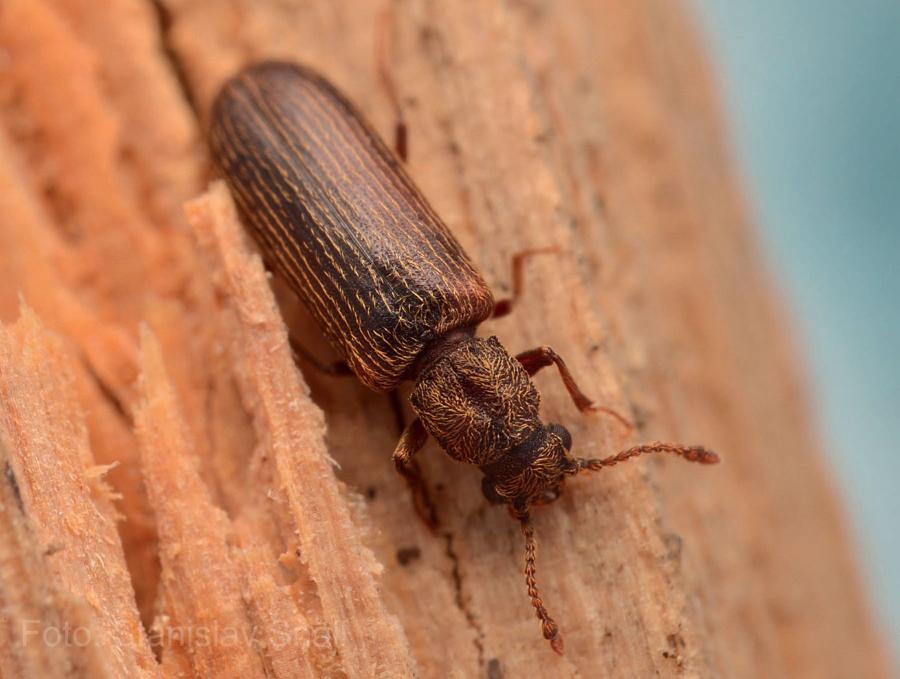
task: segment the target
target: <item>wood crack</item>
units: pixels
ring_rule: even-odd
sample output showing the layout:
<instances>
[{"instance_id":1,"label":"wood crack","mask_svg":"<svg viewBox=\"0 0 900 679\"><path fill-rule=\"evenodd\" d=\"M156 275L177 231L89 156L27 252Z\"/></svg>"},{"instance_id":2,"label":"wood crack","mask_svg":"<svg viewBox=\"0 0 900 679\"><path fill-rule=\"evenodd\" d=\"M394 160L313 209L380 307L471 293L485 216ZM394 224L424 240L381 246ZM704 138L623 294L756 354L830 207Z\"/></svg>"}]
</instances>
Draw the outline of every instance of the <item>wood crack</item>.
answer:
<instances>
[{"instance_id":1,"label":"wood crack","mask_svg":"<svg viewBox=\"0 0 900 679\"><path fill-rule=\"evenodd\" d=\"M454 535L452 531L445 531L443 535L446 547L445 552L451 563L451 575L454 588L456 605L463 614L469 626L474 631L473 643L476 649L479 667L484 667L485 663L484 656L484 631L477 617L467 601L463 591L463 579L459 557L456 553L454 546Z\"/></svg>"}]
</instances>

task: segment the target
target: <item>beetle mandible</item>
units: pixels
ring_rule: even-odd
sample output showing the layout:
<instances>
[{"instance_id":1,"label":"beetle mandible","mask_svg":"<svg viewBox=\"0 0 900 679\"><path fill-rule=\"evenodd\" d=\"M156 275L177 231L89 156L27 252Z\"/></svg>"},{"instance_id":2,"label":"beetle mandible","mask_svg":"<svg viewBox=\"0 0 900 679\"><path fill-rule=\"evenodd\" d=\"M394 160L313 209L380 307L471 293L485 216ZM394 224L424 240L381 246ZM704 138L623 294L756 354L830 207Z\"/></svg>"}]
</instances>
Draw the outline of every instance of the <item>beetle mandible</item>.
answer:
<instances>
[{"instance_id":1,"label":"beetle mandible","mask_svg":"<svg viewBox=\"0 0 900 679\"><path fill-rule=\"evenodd\" d=\"M544 636L560 654L564 645L557 625L544 607L535 579L536 544L529 511L532 506L556 499L565 480L579 472L604 468L644 453L672 453L693 462L715 463L719 456L703 447L655 442L636 446L600 460L573 457L571 435L561 424L543 424L539 415L539 395L530 377L542 368L555 365L570 396L581 412L601 410L581 391L561 357L546 345L512 357L495 337L478 338L474 331L480 322L510 310L520 288L522 263L531 250L514 258L514 298L497 302L465 252L407 175L401 163L348 100L324 78L308 68L281 62L264 62L247 67L224 85L213 106L209 136L212 157L232 191L240 212L270 266L286 279L353 373L371 390L392 391L404 379L416 383L409 399L417 417L405 429L392 456L399 472L406 477L420 512L426 506L424 484L414 458L430 434L453 459L478 466L484 474L482 489L489 502L507 505L524 532L526 585Z\"/></svg>"}]
</instances>

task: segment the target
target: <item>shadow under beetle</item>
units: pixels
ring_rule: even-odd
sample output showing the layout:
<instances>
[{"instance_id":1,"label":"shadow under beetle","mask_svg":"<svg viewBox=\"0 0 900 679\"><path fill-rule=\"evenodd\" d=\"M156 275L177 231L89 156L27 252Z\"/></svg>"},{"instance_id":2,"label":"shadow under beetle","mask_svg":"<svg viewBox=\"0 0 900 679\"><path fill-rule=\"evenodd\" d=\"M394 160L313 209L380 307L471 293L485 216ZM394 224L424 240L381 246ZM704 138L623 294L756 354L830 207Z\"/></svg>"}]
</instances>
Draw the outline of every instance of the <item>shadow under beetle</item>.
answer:
<instances>
[{"instance_id":1,"label":"shadow under beetle","mask_svg":"<svg viewBox=\"0 0 900 679\"><path fill-rule=\"evenodd\" d=\"M271 267L287 280L351 370L368 388L389 392L405 379L416 383L409 399L417 417L406 427L393 454L395 465L408 481L419 513L434 526L435 519L414 457L431 434L451 458L478 466L484 473L482 489L489 502L507 505L525 536L525 571L528 593L545 637L559 654L564 647L557 624L546 611L535 581L536 546L529 508L556 499L566 478L586 470L598 470L644 453L672 453L694 462L715 463L718 455L702 447L655 442L631 448L601 460L573 457L571 434L560 424L540 422L540 397L530 377L543 368L554 364L579 411L605 410L631 426L612 411L595 406L580 389L562 359L546 345L512 357L495 337L475 337L476 326L487 318L510 312L520 288L524 258L542 251L527 251L514 258L514 297L495 304L493 296L467 255L409 178L397 157L389 150L352 104L324 78L307 68L287 63L266 62L250 66L226 83L214 103L209 138L213 159L230 187L241 214Z\"/></svg>"}]
</instances>

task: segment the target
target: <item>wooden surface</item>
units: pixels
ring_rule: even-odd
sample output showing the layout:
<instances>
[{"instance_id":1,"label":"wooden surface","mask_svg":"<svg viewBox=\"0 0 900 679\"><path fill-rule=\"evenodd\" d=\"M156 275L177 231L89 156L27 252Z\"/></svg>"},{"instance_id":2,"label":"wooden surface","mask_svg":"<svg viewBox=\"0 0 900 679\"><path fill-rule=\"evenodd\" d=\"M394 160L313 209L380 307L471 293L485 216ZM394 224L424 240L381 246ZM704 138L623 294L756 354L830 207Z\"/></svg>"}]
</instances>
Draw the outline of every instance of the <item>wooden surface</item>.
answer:
<instances>
[{"instance_id":1,"label":"wooden surface","mask_svg":"<svg viewBox=\"0 0 900 679\"><path fill-rule=\"evenodd\" d=\"M533 2L301 2L297 0L158 0L4 0L0 7L0 451L0 672L1 676L360 676L887 677L889 666L861 595L853 551L809 421L798 355L762 266L726 149L714 88L691 21L673 0ZM501 296L509 288L511 255L525 248L559 244L561 255L540 257L527 268L527 300L509 317L483 326L514 352L549 343L563 356L591 396L637 421L635 440L671 439L708 444L725 457L720 467L700 468L674 460L643 460L570 483L561 501L536 513L542 590L566 637L566 657L556 657L543 642L523 588L521 535L505 512L485 505L477 471L453 464L431 443L423 454L443 528L435 537L417 520L389 458L398 433L389 401L354 382L293 369L282 320L258 260L247 247L221 184L202 197L210 178L202 136L209 105L221 81L249 60L270 56L298 60L324 72L389 136L396 113L378 72L379 54L395 85L410 131L410 173ZM554 374L538 376L546 419L566 424L581 456L601 456L627 443L609 418L579 416ZM284 317L306 345L328 358L330 349L275 280ZM23 633L24 628L85 628L91 644L53 644ZM218 629L210 647L185 632Z\"/></svg>"}]
</instances>

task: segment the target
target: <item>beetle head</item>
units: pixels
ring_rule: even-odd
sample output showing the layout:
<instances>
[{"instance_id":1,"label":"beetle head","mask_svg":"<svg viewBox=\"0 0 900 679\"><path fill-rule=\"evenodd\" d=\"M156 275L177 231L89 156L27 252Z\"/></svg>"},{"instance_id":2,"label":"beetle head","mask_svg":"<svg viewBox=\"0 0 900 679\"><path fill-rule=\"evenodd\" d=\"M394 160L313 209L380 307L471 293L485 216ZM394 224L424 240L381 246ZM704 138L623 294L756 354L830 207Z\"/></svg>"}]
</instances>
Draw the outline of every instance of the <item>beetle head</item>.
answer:
<instances>
[{"instance_id":1,"label":"beetle head","mask_svg":"<svg viewBox=\"0 0 900 679\"><path fill-rule=\"evenodd\" d=\"M500 461L481 467L485 474L482 484L483 493L491 503L510 505L514 512L520 512L535 504L544 504L557 500L566 477L577 473L578 467L570 453L572 442L571 434L561 425L553 423L540 427L525 441L511 450Z\"/></svg>"}]
</instances>

